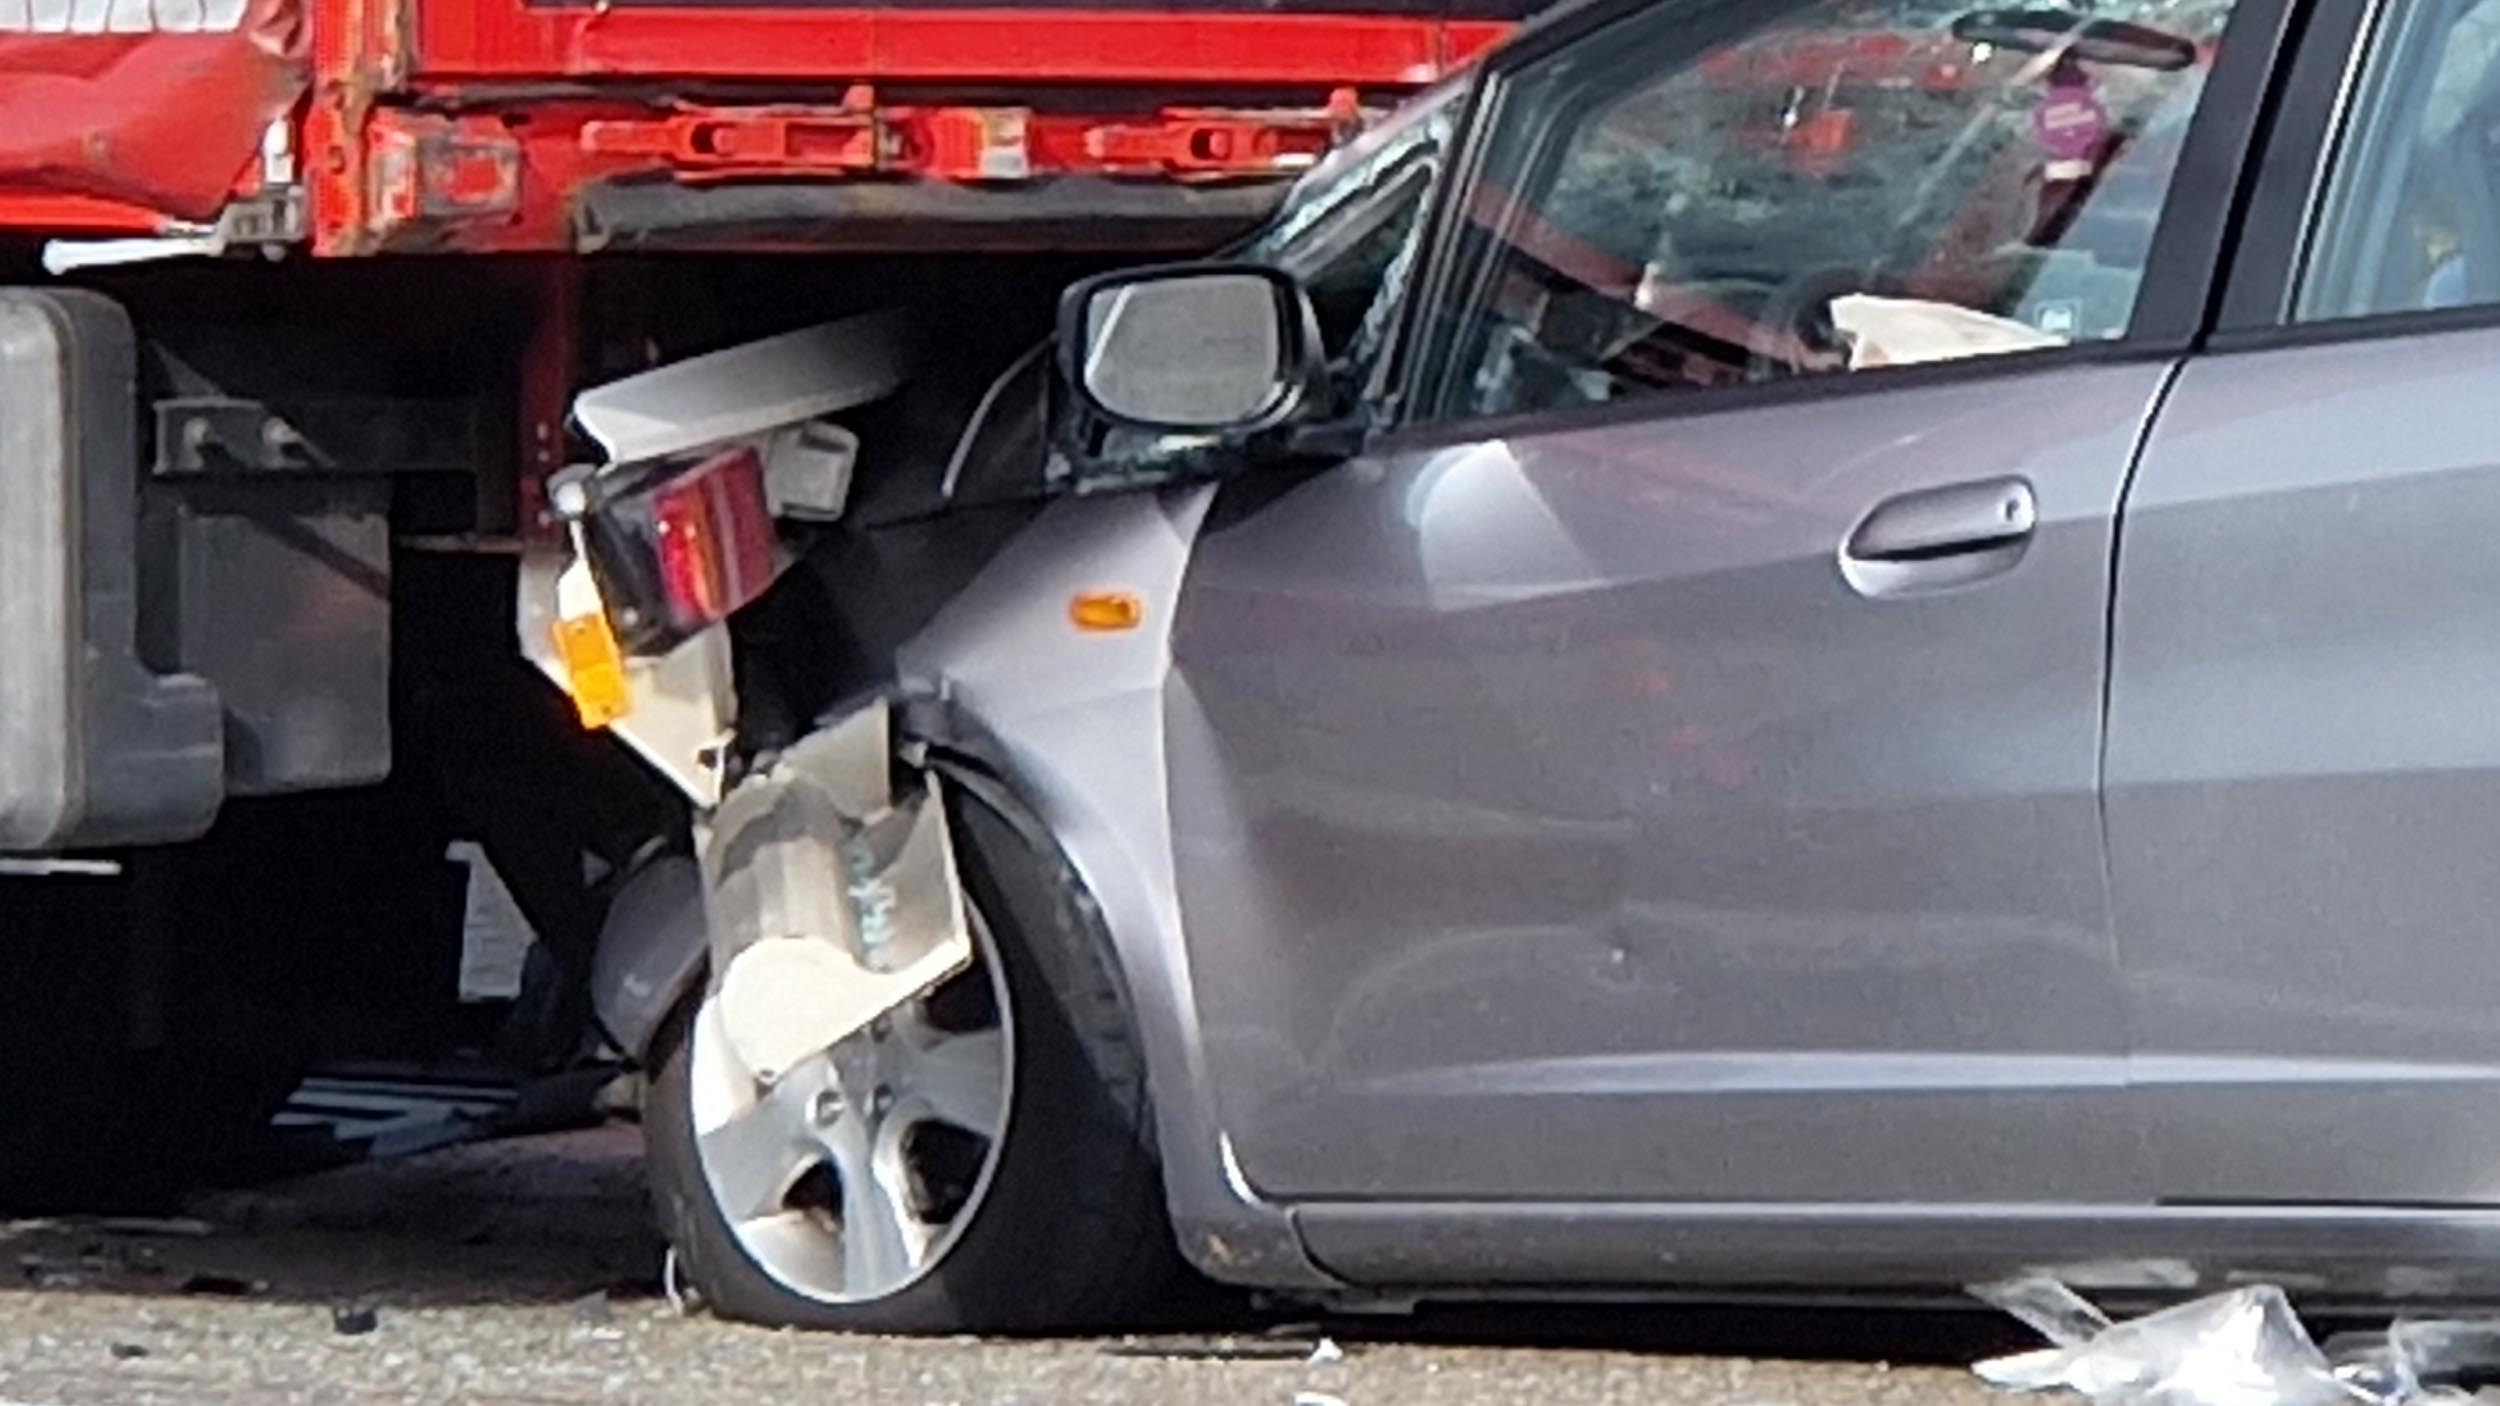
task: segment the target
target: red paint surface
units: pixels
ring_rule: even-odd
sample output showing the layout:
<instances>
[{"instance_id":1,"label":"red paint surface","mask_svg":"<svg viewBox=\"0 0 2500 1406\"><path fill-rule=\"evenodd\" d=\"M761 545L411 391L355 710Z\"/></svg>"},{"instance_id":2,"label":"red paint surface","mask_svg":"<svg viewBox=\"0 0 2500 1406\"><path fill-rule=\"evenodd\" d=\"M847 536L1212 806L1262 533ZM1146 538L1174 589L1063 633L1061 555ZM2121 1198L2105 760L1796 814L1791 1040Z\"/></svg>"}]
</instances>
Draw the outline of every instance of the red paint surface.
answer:
<instances>
[{"instance_id":1,"label":"red paint surface","mask_svg":"<svg viewBox=\"0 0 2500 1406\"><path fill-rule=\"evenodd\" d=\"M212 220L228 195L256 166L263 132L303 91L306 73L304 24L297 0L255 0L235 32L80 35L0 33L0 222L78 229L153 228L161 215L195 221Z\"/></svg>"},{"instance_id":2,"label":"red paint surface","mask_svg":"<svg viewBox=\"0 0 2500 1406\"><path fill-rule=\"evenodd\" d=\"M513 0L429 1L418 8L418 81L643 75L838 80L1165 84L1216 83L1337 86L1414 85L1429 81L1490 43L1506 27L1381 16L1058 10L945 10L802 8L726 12L716 7L545 8Z\"/></svg>"},{"instance_id":3,"label":"red paint surface","mask_svg":"<svg viewBox=\"0 0 2500 1406\"><path fill-rule=\"evenodd\" d=\"M1433 80L1499 42L1509 25L1386 15L1000 8L957 10L533 5L527 0L252 0L241 29L224 34L0 35L0 227L70 234L148 232L174 220L209 222L232 196L257 188L260 140L271 120L297 112L296 148L316 256L365 255L389 250L568 250L568 211L583 187L623 177L839 179L860 162L832 161L808 135L742 130L737 152L678 152L671 123L687 114L682 85L734 109L741 86L831 104L846 88L873 101L874 84L959 84L1007 94L1077 85L1094 90L1084 113L1044 110L1027 120L1031 176L1078 170L1175 179L1288 168L1314 153L1329 128L1313 125L1315 92L1362 89L1371 100ZM979 142L948 158L949 109L878 107L906 129L900 154L875 153L878 177L990 178ZM1183 121L1167 103L1193 85L1277 93L1276 110ZM1128 107L1122 89L1158 94Z\"/></svg>"}]
</instances>

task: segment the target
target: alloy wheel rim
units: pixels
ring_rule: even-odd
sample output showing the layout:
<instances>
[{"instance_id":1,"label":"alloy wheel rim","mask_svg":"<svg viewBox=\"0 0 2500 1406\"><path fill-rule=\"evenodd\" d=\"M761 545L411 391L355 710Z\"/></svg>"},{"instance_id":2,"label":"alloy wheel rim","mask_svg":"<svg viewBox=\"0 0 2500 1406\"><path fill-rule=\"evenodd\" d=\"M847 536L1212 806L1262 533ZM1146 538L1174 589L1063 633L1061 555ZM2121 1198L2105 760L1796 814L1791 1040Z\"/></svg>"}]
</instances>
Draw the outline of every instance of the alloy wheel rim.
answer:
<instances>
[{"instance_id":1,"label":"alloy wheel rim","mask_svg":"<svg viewBox=\"0 0 2500 1406\"><path fill-rule=\"evenodd\" d=\"M853 1305L888 1298L919 1282L944 1260L985 1201L1003 1145L1012 1100L1014 1045L1011 1007L992 936L976 908L966 912L975 947L972 965L860 1032L807 1059L767 1087L740 1062L720 1023L718 1003L708 998L697 1012L690 1041L690 1102L698 1159L717 1208L751 1262L782 1287L820 1303Z\"/></svg>"}]
</instances>

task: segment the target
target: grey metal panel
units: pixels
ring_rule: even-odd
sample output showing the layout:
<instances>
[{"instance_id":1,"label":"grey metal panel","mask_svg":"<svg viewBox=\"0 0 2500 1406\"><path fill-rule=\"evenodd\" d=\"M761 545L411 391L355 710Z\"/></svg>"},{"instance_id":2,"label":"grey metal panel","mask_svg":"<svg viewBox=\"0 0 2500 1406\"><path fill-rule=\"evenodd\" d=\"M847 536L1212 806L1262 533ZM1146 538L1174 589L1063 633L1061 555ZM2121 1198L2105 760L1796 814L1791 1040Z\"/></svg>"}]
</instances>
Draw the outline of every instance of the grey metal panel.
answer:
<instances>
[{"instance_id":1,"label":"grey metal panel","mask_svg":"<svg viewBox=\"0 0 2500 1406\"><path fill-rule=\"evenodd\" d=\"M1385 1288L1459 1284L1491 1295L1536 1290L1804 1294L1823 1298L1863 1290L1965 1301L1958 1286L2012 1275L2048 1273L2113 1304L2259 1281L2283 1284L2312 1304L2436 1300L2500 1301L2500 1213L2345 1207L2161 1207L2024 1202L1954 1206L1729 1203L1578 1205L1480 1202L1437 1204L1317 1204L1295 1212L1319 1261L1354 1282Z\"/></svg>"},{"instance_id":2,"label":"grey metal panel","mask_svg":"<svg viewBox=\"0 0 2500 1406\"><path fill-rule=\"evenodd\" d=\"M2500 1200L2500 820L2500 512L2500 332L2483 330L2210 358L2190 365L2152 440L2127 506L2116 614L2107 798L2113 884L2144 1087L2140 1096L2163 1195L2180 1199L2477 1202Z\"/></svg>"},{"instance_id":3,"label":"grey metal panel","mask_svg":"<svg viewBox=\"0 0 2500 1406\"><path fill-rule=\"evenodd\" d=\"M1341 466L1202 538L1181 605L1166 711L1181 916L1208 1078L1248 1183L1276 1197L2129 1201L2143 1191L2123 1091L2126 1033L2105 902L2096 793L2111 519L2141 424L2169 368L2134 364L2083 367L1534 434ZM2035 490L2038 526L2010 570L1956 588L1857 595L1837 560L1855 525L1895 495L2013 476Z\"/></svg>"},{"instance_id":4,"label":"grey metal panel","mask_svg":"<svg viewBox=\"0 0 2500 1406\"><path fill-rule=\"evenodd\" d=\"M387 483L372 479L273 476L152 488L147 517L151 566L145 613L154 654L215 683L225 715L225 786L234 795L272 794L375 783L390 772L391 552Z\"/></svg>"},{"instance_id":5,"label":"grey metal panel","mask_svg":"<svg viewBox=\"0 0 2500 1406\"><path fill-rule=\"evenodd\" d=\"M1191 949L1180 942L1167 817L1163 694L1169 666L1168 633L1188 551L1213 490L1200 488L1063 502L1010 542L898 657L898 681L907 692L940 698L965 731L962 739L994 763L1052 832L1100 910L1126 980L1149 1069L1167 1197L1182 1250L1203 1269L1230 1282L1298 1289L1329 1289L1335 1281L1310 1265L1287 1217L1240 1184L1214 1115L1201 1041ZM1145 628L1127 633L1084 633L1070 623L1069 601L1078 590L1132 590L1146 602Z\"/></svg>"},{"instance_id":6,"label":"grey metal panel","mask_svg":"<svg viewBox=\"0 0 2500 1406\"><path fill-rule=\"evenodd\" d=\"M136 554L135 341L125 314L106 298L78 291L0 290L0 567L0 851L171 841L196 837L209 827L223 798L223 757L217 694L198 677L152 675L136 657Z\"/></svg>"}]
</instances>

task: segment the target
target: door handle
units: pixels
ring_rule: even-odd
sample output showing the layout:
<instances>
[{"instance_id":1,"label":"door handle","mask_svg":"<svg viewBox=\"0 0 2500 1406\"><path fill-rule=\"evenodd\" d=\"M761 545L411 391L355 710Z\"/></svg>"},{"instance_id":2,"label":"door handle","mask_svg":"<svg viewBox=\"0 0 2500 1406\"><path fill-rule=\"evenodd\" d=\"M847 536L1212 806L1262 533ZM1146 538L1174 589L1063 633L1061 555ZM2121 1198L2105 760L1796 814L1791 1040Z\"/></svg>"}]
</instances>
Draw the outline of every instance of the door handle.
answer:
<instances>
[{"instance_id":1,"label":"door handle","mask_svg":"<svg viewBox=\"0 0 2500 1406\"><path fill-rule=\"evenodd\" d=\"M2008 570L2020 560L2038 524L2037 500L2028 482L2015 476L1907 493L1878 504L1850 533L1840 552L1843 575L1864 596L1886 596L1965 584Z\"/></svg>"}]
</instances>

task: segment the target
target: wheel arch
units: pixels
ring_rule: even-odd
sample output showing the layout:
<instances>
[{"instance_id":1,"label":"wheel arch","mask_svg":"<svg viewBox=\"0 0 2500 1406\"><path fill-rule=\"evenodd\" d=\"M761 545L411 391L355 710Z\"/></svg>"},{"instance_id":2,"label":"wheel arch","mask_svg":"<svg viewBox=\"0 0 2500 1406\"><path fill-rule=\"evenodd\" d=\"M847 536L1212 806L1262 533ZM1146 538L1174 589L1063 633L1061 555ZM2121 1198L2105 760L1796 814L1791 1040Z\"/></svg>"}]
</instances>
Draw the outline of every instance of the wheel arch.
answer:
<instances>
[{"instance_id":1,"label":"wheel arch","mask_svg":"<svg viewBox=\"0 0 2500 1406\"><path fill-rule=\"evenodd\" d=\"M1079 774L1052 762L1050 752L1016 748L980 717L941 697L901 699L900 733L917 761L997 814L1026 842L1066 863L1079 905L1108 945L1112 971L1137 1025L1167 1205L1183 1253L1199 1270L1223 1282L1323 1293L1344 1287L1311 1263L1285 1209L1259 1199L1232 1165L1205 1075L1188 969L1169 886L1143 865ZM608 1039L635 1061L647 1063L671 1013L700 985L708 950L700 877L692 858L672 852L645 865L620 888L603 927L593 974L593 1008Z\"/></svg>"},{"instance_id":2,"label":"wheel arch","mask_svg":"<svg viewBox=\"0 0 2500 1406\"><path fill-rule=\"evenodd\" d=\"M898 731L1004 789L1067 864L1111 952L1148 1069L1148 1093L1169 1213L1183 1254L1204 1274L1230 1283L1319 1296L1346 1288L1307 1257L1289 1209L1264 1200L1246 1181L1232 1157L1209 1073L1176 876L1170 805L1166 710L1183 684L1172 669L1171 631L1214 485L1063 500L1036 516L898 650ZM1136 609L1125 629L1090 629L1076 620L1075 603L1109 591L1133 597Z\"/></svg>"},{"instance_id":3,"label":"wheel arch","mask_svg":"<svg viewBox=\"0 0 2500 1406\"><path fill-rule=\"evenodd\" d=\"M1139 772L1150 771L1160 788L1161 758L1128 769L1075 762L1069 748L1018 746L1012 733L952 699L926 695L906 702L902 731L926 749L923 763L1000 815L1028 842L1065 862L1080 905L1106 944L1145 1058L1148 1101L1169 1211L1182 1253L1201 1272L1226 1283L1317 1294L1345 1288L1308 1258L1288 1210L1260 1198L1234 1166L1206 1074L1190 971L1171 882L1168 845L1143 842L1115 817L1134 809L1097 788L1136 786Z\"/></svg>"}]
</instances>

